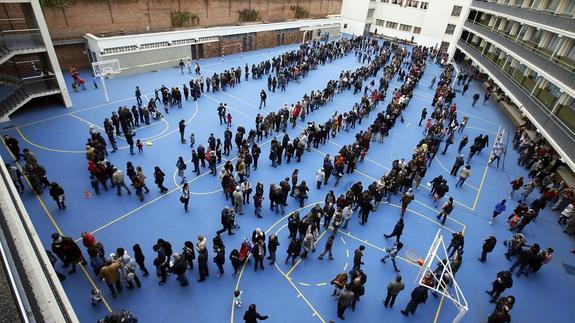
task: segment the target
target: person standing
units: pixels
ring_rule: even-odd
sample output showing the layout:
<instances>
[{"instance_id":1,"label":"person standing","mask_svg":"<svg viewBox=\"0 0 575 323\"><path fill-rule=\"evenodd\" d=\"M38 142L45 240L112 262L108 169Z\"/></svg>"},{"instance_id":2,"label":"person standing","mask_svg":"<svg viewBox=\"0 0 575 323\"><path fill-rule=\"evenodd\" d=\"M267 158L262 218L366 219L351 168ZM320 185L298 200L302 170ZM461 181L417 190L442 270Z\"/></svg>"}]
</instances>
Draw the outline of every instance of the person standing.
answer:
<instances>
[{"instance_id":1,"label":"person standing","mask_svg":"<svg viewBox=\"0 0 575 323\"><path fill-rule=\"evenodd\" d=\"M354 298L354 294L350 289L350 288L349 284L342 289L337 297L337 315L339 319L345 320L344 314L346 309L352 304Z\"/></svg>"},{"instance_id":2,"label":"person standing","mask_svg":"<svg viewBox=\"0 0 575 323\"><path fill-rule=\"evenodd\" d=\"M415 199L414 194L412 188L410 188L406 191L408 192L403 193L401 200L402 205L401 206L401 217L403 217L409 204Z\"/></svg>"},{"instance_id":3,"label":"person standing","mask_svg":"<svg viewBox=\"0 0 575 323\"><path fill-rule=\"evenodd\" d=\"M468 163L460 172L458 181L455 186L456 187L462 187L462 186L466 180L470 177L471 173L471 167Z\"/></svg>"},{"instance_id":4,"label":"person standing","mask_svg":"<svg viewBox=\"0 0 575 323\"><path fill-rule=\"evenodd\" d=\"M63 189L58 183L54 182L53 181L50 185L49 193L50 195L54 200L57 204L57 205L60 210L64 210L66 209L65 200L65 194Z\"/></svg>"},{"instance_id":5,"label":"person standing","mask_svg":"<svg viewBox=\"0 0 575 323\"><path fill-rule=\"evenodd\" d=\"M130 196L131 192L125 182L125 177L122 171L114 166L113 171L112 178L112 182L116 187L118 196L121 196L121 188L124 187Z\"/></svg>"},{"instance_id":6,"label":"person standing","mask_svg":"<svg viewBox=\"0 0 575 323\"><path fill-rule=\"evenodd\" d=\"M523 176L520 176L512 181L511 183L510 181L511 189L511 190L509 194L509 199L512 199L514 195L515 191L516 192L523 187L524 181L524 180Z\"/></svg>"},{"instance_id":7,"label":"person standing","mask_svg":"<svg viewBox=\"0 0 575 323\"><path fill-rule=\"evenodd\" d=\"M494 303L505 290L513 286L513 282L512 275L510 271L500 271L497 275L496 281L493 281L491 291L484 291L491 296L490 303Z\"/></svg>"},{"instance_id":8,"label":"person standing","mask_svg":"<svg viewBox=\"0 0 575 323\"><path fill-rule=\"evenodd\" d=\"M168 189L163 186L164 181L165 179L165 175L159 166L155 166L154 171L154 176L155 182L160 190L160 193L167 193L168 191Z\"/></svg>"},{"instance_id":9,"label":"person standing","mask_svg":"<svg viewBox=\"0 0 575 323\"><path fill-rule=\"evenodd\" d=\"M423 303L427 300L428 296L428 288L424 286L418 286L412 291L411 296L411 298L405 309L400 311L403 315L408 316L411 312L412 316L415 312L419 304Z\"/></svg>"},{"instance_id":10,"label":"person standing","mask_svg":"<svg viewBox=\"0 0 575 323\"><path fill-rule=\"evenodd\" d=\"M180 282L180 286L183 287L190 285L188 279L185 274L187 270L188 265L186 260L184 256L174 253L173 255L174 259L173 266L172 264L171 270L177 277L176 279Z\"/></svg>"},{"instance_id":11,"label":"person standing","mask_svg":"<svg viewBox=\"0 0 575 323\"><path fill-rule=\"evenodd\" d=\"M469 88L469 84L465 83L467 84L464 84L462 92L462 96L464 96L464 95L468 89Z\"/></svg>"},{"instance_id":12,"label":"person standing","mask_svg":"<svg viewBox=\"0 0 575 323\"><path fill-rule=\"evenodd\" d=\"M365 250L365 246L361 245L360 244L359 248L354 251L353 266L353 270L355 270L356 271L361 269L361 265L365 264L362 262L363 252Z\"/></svg>"},{"instance_id":13,"label":"person standing","mask_svg":"<svg viewBox=\"0 0 575 323\"><path fill-rule=\"evenodd\" d=\"M185 170L187 167L187 166L182 156L179 156L176 165L178 175L181 179L180 185L181 184L185 183L186 178L185 174Z\"/></svg>"},{"instance_id":14,"label":"person standing","mask_svg":"<svg viewBox=\"0 0 575 323\"><path fill-rule=\"evenodd\" d=\"M138 106L141 106L142 105L141 92L139 86L136 86L135 92L135 96L137 101Z\"/></svg>"},{"instance_id":15,"label":"person standing","mask_svg":"<svg viewBox=\"0 0 575 323\"><path fill-rule=\"evenodd\" d=\"M186 129L185 119L184 121L183 119L179 121L178 128L179 126L179 131L180 135L181 143L184 144L186 143L185 134L185 127Z\"/></svg>"},{"instance_id":16,"label":"person standing","mask_svg":"<svg viewBox=\"0 0 575 323\"><path fill-rule=\"evenodd\" d=\"M493 251L496 245L497 241L495 236L491 234L488 238L483 241L483 243L481 257L477 259L482 262L486 261L487 254Z\"/></svg>"},{"instance_id":17,"label":"person standing","mask_svg":"<svg viewBox=\"0 0 575 323\"><path fill-rule=\"evenodd\" d=\"M267 96L266 92L262 89L260 93L260 102L259 109L261 109L262 105L262 103L265 108L266 106L266 102Z\"/></svg>"},{"instance_id":18,"label":"person standing","mask_svg":"<svg viewBox=\"0 0 575 323\"><path fill-rule=\"evenodd\" d=\"M323 260L323 257L327 252L329 256L329 260L334 260L334 258L332 254L332 251L333 243L335 239L335 234L332 233L326 242L325 247L323 253L319 255L318 259Z\"/></svg>"},{"instance_id":19,"label":"person standing","mask_svg":"<svg viewBox=\"0 0 575 323\"><path fill-rule=\"evenodd\" d=\"M224 273L224 268L223 266L225 262L225 249L222 244L214 247L216 255L215 255L213 259L215 264L217 265L219 272L216 277L222 277Z\"/></svg>"},{"instance_id":20,"label":"person standing","mask_svg":"<svg viewBox=\"0 0 575 323\"><path fill-rule=\"evenodd\" d=\"M399 252L402 248L404 244L400 242L396 242L392 248L387 248L384 250L388 253L382 258L381 257L381 262L386 263L386 258L391 258L394 269L396 272L400 272L396 265L396 258Z\"/></svg>"},{"instance_id":21,"label":"person standing","mask_svg":"<svg viewBox=\"0 0 575 323\"><path fill-rule=\"evenodd\" d=\"M256 310L256 306L255 304L251 304L248 309L245 313L243 317L245 323L255 323L259 322L256 320L265 320L269 318L269 315L263 315L259 314ZM246 80L247 78L247 73L246 75Z\"/></svg>"},{"instance_id":22,"label":"person standing","mask_svg":"<svg viewBox=\"0 0 575 323\"><path fill-rule=\"evenodd\" d=\"M497 216L506 210L506 199L503 199L502 201L496 204L494 208L492 217L490 221L489 220L489 224L493 224L494 221Z\"/></svg>"},{"instance_id":23,"label":"person standing","mask_svg":"<svg viewBox=\"0 0 575 323\"><path fill-rule=\"evenodd\" d=\"M184 183L182 187L182 194L180 198L180 201L183 203L185 212L188 212L188 207L190 196L190 192L188 183Z\"/></svg>"},{"instance_id":24,"label":"person standing","mask_svg":"<svg viewBox=\"0 0 575 323\"><path fill-rule=\"evenodd\" d=\"M418 126L421 126L422 121L425 120L425 119L427 115L427 110L428 109L424 108L421 113L421 117L419 121Z\"/></svg>"},{"instance_id":25,"label":"person standing","mask_svg":"<svg viewBox=\"0 0 575 323\"><path fill-rule=\"evenodd\" d=\"M480 94L479 93L475 93L472 97L472 107L476 107L475 106L478 101L480 97Z\"/></svg>"},{"instance_id":26,"label":"person standing","mask_svg":"<svg viewBox=\"0 0 575 323\"><path fill-rule=\"evenodd\" d=\"M264 244L263 240L258 240L254 245L252 249L252 254L254 258L254 272L257 272L258 268L258 263L261 270L264 270L263 261L266 251L265 242Z\"/></svg>"},{"instance_id":27,"label":"person standing","mask_svg":"<svg viewBox=\"0 0 575 323\"><path fill-rule=\"evenodd\" d=\"M101 268L99 273L98 278L105 281L111 292L113 298L116 298L118 292L121 292L122 288L119 271L121 267L120 260L113 261L111 259L106 261L106 264Z\"/></svg>"},{"instance_id":28,"label":"person standing","mask_svg":"<svg viewBox=\"0 0 575 323\"><path fill-rule=\"evenodd\" d=\"M207 261L208 263L208 255L206 245L206 239L200 234L197 238L196 249L198 256L198 263L199 277L198 282L203 282L209 274L208 266Z\"/></svg>"},{"instance_id":29,"label":"person standing","mask_svg":"<svg viewBox=\"0 0 575 323\"><path fill-rule=\"evenodd\" d=\"M14 138L7 135L4 135L4 142L7 147L12 154L16 161L19 161L23 156L20 152L19 142Z\"/></svg>"},{"instance_id":30,"label":"person standing","mask_svg":"<svg viewBox=\"0 0 575 323\"><path fill-rule=\"evenodd\" d=\"M384 301L384 306L387 307L393 307L395 301L397 296L405 287L404 283L402 281L402 277L399 275L397 275L394 281L390 282L387 287L387 295L385 300Z\"/></svg>"},{"instance_id":31,"label":"person standing","mask_svg":"<svg viewBox=\"0 0 575 323\"><path fill-rule=\"evenodd\" d=\"M277 248L280 245L278 237L274 234L271 234L268 239L268 246L269 256L266 258L270 260L269 266L270 265L274 265L276 260L276 256Z\"/></svg>"},{"instance_id":32,"label":"person standing","mask_svg":"<svg viewBox=\"0 0 575 323\"><path fill-rule=\"evenodd\" d=\"M442 207L441 210L437 216L437 220L441 219L441 225L445 224L447 218L453 210L454 206L454 202L453 197L449 197L449 198Z\"/></svg>"},{"instance_id":33,"label":"person standing","mask_svg":"<svg viewBox=\"0 0 575 323\"><path fill-rule=\"evenodd\" d=\"M404 227L404 221L402 217L401 216L395 225L393 231L389 234L384 234L384 237L387 239L391 237L396 237L396 243L400 242L400 240Z\"/></svg>"},{"instance_id":34,"label":"person standing","mask_svg":"<svg viewBox=\"0 0 575 323\"><path fill-rule=\"evenodd\" d=\"M462 149L467 145L469 140L467 135L464 135L461 141L460 142L458 149L458 154L460 154ZM464 155L459 155L462 156Z\"/></svg>"}]
</instances>

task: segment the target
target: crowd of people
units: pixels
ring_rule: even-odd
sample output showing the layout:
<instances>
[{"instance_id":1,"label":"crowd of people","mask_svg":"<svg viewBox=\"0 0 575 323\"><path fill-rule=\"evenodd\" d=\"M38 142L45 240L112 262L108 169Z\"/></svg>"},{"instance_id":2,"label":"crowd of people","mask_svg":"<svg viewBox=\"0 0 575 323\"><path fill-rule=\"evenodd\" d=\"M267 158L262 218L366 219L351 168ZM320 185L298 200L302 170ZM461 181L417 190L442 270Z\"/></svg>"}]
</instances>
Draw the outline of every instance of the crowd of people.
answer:
<instances>
[{"instance_id":1,"label":"crowd of people","mask_svg":"<svg viewBox=\"0 0 575 323\"><path fill-rule=\"evenodd\" d=\"M257 114L254 127L247 132L243 125L232 131L230 110L224 102L217 107L220 124L226 124L223 141L212 133L204 146L201 142L196 148L194 135L190 135L191 159L196 176L207 164L213 177L218 175L225 199L232 203L222 209L220 219L222 227L212 238L212 258L218 269L217 277L224 275L226 258L231 263L234 278L250 256L254 262L254 271L264 271L264 258L273 266L280 244L286 251L285 264L307 259L315 251L323 234L328 235L318 261L326 255L333 261L334 240L341 229L346 229L358 208L358 223L365 225L371 212L376 211L382 201L389 203L397 194L402 206L400 216L392 231L385 238L396 237L393 247L386 249L382 262L391 259L395 272L401 272L395 259L404 246L400 239L404 229L404 216L443 142L443 155L459 133L461 137L457 157L450 174L458 179L455 188L461 188L471 175L470 159L489 146L489 137L482 134L473 140L466 161L461 152L470 139L462 132L470 118L460 118L453 100L456 95L453 65L445 64L445 54L436 49L417 46L411 50L389 41L382 43L367 37L355 37L322 44L318 42L304 43L301 48L244 68L243 80L268 78L268 92L283 91L289 82L297 82L318 66L352 53L363 66L355 70L342 71L338 79L329 81L324 89L307 93L297 102L265 115ZM328 153L315 177L315 189L320 190L334 176L336 187L343 175L351 173L364 161L372 142L383 143L397 121L404 122L403 111L407 108L427 65L435 61L444 68L438 82L433 78L430 88L435 88L430 117L424 107L418 126L425 120L423 137L413 150L411 158L394 160L389 171L365 187L360 180L338 196L329 188L322 205L317 203L304 214L303 208L310 189L305 180L299 180L297 168L277 185L270 181L267 196L271 211L284 214L291 196L302 210L290 213L287 220L288 241L282 241L274 234L267 236L259 227L236 249L227 254L221 234L240 229L235 216L244 214L246 205L253 201L254 215L261 218L265 184L260 181L253 187L249 182L250 172L257 170L263 139L271 135L269 157L272 168L291 161L300 162L305 151L312 151L344 131L354 130L372 113L377 115L365 129L358 131L352 144L343 146L333 158ZM519 267L515 277L535 273L552 259L553 248L542 249L536 242L529 246L521 232L548 203L562 214L558 220L569 234L575 233L574 189L557 180L556 172L561 163L541 137L530 139L523 127L518 127L512 144L520 153L518 164L527 167L532 180L525 185L523 177L513 180L510 196L495 206L492 219L506 211L506 201L514 198L514 192L522 190L519 203L508 219L515 236L506 241L506 258L517 257L509 269L499 272L488 293L496 307L488 319L489 323L508 322L516 298L512 295L502 296L513 284L512 273ZM117 151L116 136L126 140L133 156L135 145L142 152L142 143L134 139L137 127L162 117L155 103L161 101L167 114L173 106L181 107L182 95L179 89L162 86L145 106L141 100L142 94L138 87L135 93L137 104L130 108L122 107L103 123L108 143L94 126L90 127L86 153L90 182L96 194L115 187L117 195L134 192L142 202L149 191L143 169L127 161L125 173L107 159L108 153ZM112 255L106 255L103 243L85 231L81 236L94 275L105 282L114 298L124 288L141 288L138 270L148 277L145 253L137 243L132 246L132 255L123 247L118 247ZM160 285L168 284L168 275L173 274L182 288L189 285L187 275L196 261L200 283L209 277L207 237L199 235L195 242L185 241L180 248L174 248L168 239L160 238L153 247L155 272ZM4 141L17 160L25 159L24 175L17 166L7 165L12 179L19 190L24 191L22 176L26 175L34 191L40 195L46 186L61 210L66 208L63 189L58 183L48 181L46 171L27 148L21 153L17 139L4 135ZM362 268L365 246L361 245L353 252L353 269L339 274L331 281L339 319L343 319L347 307L354 311L357 303L364 294L367 276ZM433 273L445 273L445 266L451 268L447 276L428 276L425 284L415 287L402 315L414 314L418 305L426 301L429 290L448 285L462 264L464 249L464 232L455 232L448 247L449 257L436 265ZM206 78L200 76L183 87L183 97L197 100L203 91L223 91L242 82L242 68L238 67ZM81 250L71 238L55 233L50 254L53 265L58 260L74 274L76 264L87 264ZM306 116L333 101L335 95L352 90L362 98L350 110L343 113L336 112L324 123L309 122L303 127L297 124L306 122ZM437 208L441 204L437 218L443 226L454 209L454 198L447 196L449 189L448 180L440 175L429 180L427 185ZM182 181L180 200L187 212L190 194L185 175L187 166L183 158L179 156L175 166ZM396 297L406 287L398 274L388 285L384 307L393 307ZM490 236L484 240L479 261L484 262L497 245L496 236ZM377 111L394 76L403 84L393 90L391 99L384 111ZM165 173L157 165L152 176L161 194L169 191L164 185ZM268 318L257 312L252 303L244 316L245 321ZM466 74L459 74L456 85L468 85L473 78ZM96 287L91 293L94 306L100 303L103 295ZM537 188L542 195L527 206L527 198ZM234 305L240 307L242 290L234 290ZM290 127L302 130L292 141L288 133ZM181 142L185 143L185 123L180 126ZM128 310L117 315L134 316ZM234 144L238 154L231 160ZM505 152L498 145L499 157ZM125 175L130 180L132 189L126 183ZM196 75L202 75L196 63ZM222 155L228 157L222 166ZM61 280L66 276L57 271Z\"/></svg>"}]
</instances>

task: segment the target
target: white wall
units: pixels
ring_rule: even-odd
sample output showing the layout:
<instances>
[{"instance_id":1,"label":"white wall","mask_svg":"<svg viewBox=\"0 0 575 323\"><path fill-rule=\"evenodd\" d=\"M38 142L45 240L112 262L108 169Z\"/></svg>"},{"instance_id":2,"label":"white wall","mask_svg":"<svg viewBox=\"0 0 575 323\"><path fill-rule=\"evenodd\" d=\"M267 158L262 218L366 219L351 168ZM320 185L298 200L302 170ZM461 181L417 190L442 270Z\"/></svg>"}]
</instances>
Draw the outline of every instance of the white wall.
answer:
<instances>
[{"instance_id":1,"label":"white wall","mask_svg":"<svg viewBox=\"0 0 575 323\"><path fill-rule=\"evenodd\" d=\"M459 38L462 30L462 26L467 17L472 0L428 0L419 2L428 2L428 7L425 9L401 6L390 3L384 3L379 0L370 3L376 7L370 32L374 33L377 28L377 33L390 38L409 39L413 36L416 43L426 46L440 46L442 41L451 43L448 51L452 54L455 49L455 44ZM357 33L362 33L370 0L344 0L342 7L342 14L343 22L348 24L348 28L353 30ZM401 24L422 28L420 34L415 34L411 31L404 31L399 29ZM463 7L462 11L459 17L452 17L451 15L454 4ZM456 27L453 35L449 35L445 34L446 28L448 24L454 24ZM387 21L398 23L395 29L385 27ZM377 19L384 21L384 26L380 26L376 25Z\"/></svg>"},{"instance_id":2,"label":"white wall","mask_svg":"<svg viewBox=\"0 0 575 323\"><path fill-rule=\"evenodd\" d=\"M363 35L366 22L368 9L370 4L370 0L343 0L342 4L341 15L342 22L341 25L341 32L357 35Z\"/></svg>"}]
</instances>

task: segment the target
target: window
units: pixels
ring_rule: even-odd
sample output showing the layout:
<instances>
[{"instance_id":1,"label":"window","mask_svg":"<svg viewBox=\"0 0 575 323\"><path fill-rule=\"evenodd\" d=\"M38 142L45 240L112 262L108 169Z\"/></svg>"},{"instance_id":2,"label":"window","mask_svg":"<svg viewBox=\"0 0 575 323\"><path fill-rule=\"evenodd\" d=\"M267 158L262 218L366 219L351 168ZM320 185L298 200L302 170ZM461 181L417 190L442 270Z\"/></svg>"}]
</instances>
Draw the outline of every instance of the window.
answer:
<instances>
[{"instance_id":1,"label":"window","mask_svg":"<svg viewBox=\"0 0 575 323\"><path fill-rule=\"evenodd\" d=\"M388 21L386 23L386 27L388 28L397 29L397 26L398 24L394 22Z\"/></svg>"},{"instance_id":2,"label":"window","mask_svg":"<svg viewBox=\"0 0 575 323\"><path fill-rule=\"evenodd\" d=\"M420 7L420 9L424 9L424 10L428 9L428 4L430 3L426 2L421 2Z\"/></svg>"},{"instance_id":3,"label":"window","mask_svg":"<svg viewBox=\"0 0 575 323\"><path fill-rule=\"evenodd\" d=\"M405 6L408 7L418 8L419 6L419 1L409 0L407 0Z\"/></svg>"},{"instance_id":4,"label":"window","mask_svg":"<svg viewBox=\"0 0 575 323\"><path fill-rule=\"evenodd\" d=\"M384 26L384 20L378 19L376 19L376 25L379 26Z\"/></svg>"},{"instance_id":5,"label":"window","mask_svg":"<svg viewBox=\"0 0 575 323\"><path fill-rule=\"evenodd\" d=\"M389 0L381 0L382 3L388 3L391 1Z\"/></svg>"},{"instance_id":6,"label":"window","mask_svg":"<svg viewBox=\"0 0 575 323\"><path fill-rule=\"evenodd\" d=\"M462 7L460 6L454 6L452 10L451 16L458 17L460 16L462 9Z\"/></svg>"},{"instance_id":7,"label":"window","mask_svg":"<svg viewBox=\"0 0 575 323\"><path fill-rule=\"evenodd\" d=\"M455 25L452 24L448 24L446 29L445 34L453 35L451 34L453 34L455 29Z\"/></svg>"},{"instance_id":8,"label":"window","mask_svg":"<svg viewBox=\"0 0 575 323\"><path fill-rule=\"evenodd\" d=\"M447 51L449 47L450 43L449 45L449 42L442 42L440 46L440 50L443 51Z\"/></svg>"},{"instance_id":9,"label":"window","mask_svg":"<svg viewBox=\"0 0 575 323\"><path fill-rule=\"evenodd\" d=\"M412 26L403 24L400 24L400 25L399 29L403 31L411 32Z\"/></svg>"},{"instance_id":10,"label":"window","mask_svg":"<svg viewBox=\"0 0 575 323\"><path fill-rule=\"evenodd\" d=\"M348 28L347 27L347 23L344 23L344 29Z\"/></svg>"},{"instance_id":11,"label":"window","mask_svg":"<svg viewBox=\"0 0 575 323\"><path fill-rule=\"evenodd\" d=\"M420 34L421 32L421 28L419 27L414 27L413 30L413 34Z\"/></svg>"},{"instance_id":12,"label":"window","mask_svg":"<svg viewBox=\"0 0 575 323\"><path fill-rule=\"evenodd\" d=\"M396 5L400 5L401 6L403 2L403 0L392 0L392 1L391 3Z\"/></svg>"},{"instance_id":13,"label":"window","mask_svg":"<svg viewBox=\"0 0 575 323\"><path fill-rule=\"evenodd\" d=\"M372 9L368 9L367 16L367 18L372 18L374 14L375 10L374 8Z\"/></svg>"}]
</instances>

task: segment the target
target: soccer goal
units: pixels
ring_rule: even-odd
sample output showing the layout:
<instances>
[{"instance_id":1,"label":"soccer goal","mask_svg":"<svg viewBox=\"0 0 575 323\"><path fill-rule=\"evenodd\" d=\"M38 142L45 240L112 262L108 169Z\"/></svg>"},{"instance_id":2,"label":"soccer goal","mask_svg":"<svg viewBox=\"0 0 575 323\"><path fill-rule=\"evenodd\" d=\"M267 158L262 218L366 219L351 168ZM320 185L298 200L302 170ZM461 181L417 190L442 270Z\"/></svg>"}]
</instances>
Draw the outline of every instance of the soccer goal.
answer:
<instances>
[{"instance_id":1,"label":"soccer goal","mask_svg":"<svg viewBox=\"0 0 575 323\"><path fill-rule=\"evenodd\" d=\"M101 80L103 89L105 94L106 102L109 102L109 98L106 86L105 79L112 78L115 74L119 74L121 71L120 65L118 59L113 59L111 60L101 61L92 63L93 72L94 76Z\"/></svg>"},{"instance_id":2,"label":"soccer goal","mask_svg":"<svg viewBox=\"0 0 575 323\"><path fill-rule=\"evenodd\" d=\"M468 310L468 304L455 278L451 268L447 250L440 230L438 230L425 258L416 278L416 283L429 289L434 292L438 293L452 301L458 310L458 314L451 322L456 323L460 322Z\"/></svg>"}]
</instances>

